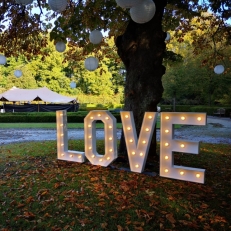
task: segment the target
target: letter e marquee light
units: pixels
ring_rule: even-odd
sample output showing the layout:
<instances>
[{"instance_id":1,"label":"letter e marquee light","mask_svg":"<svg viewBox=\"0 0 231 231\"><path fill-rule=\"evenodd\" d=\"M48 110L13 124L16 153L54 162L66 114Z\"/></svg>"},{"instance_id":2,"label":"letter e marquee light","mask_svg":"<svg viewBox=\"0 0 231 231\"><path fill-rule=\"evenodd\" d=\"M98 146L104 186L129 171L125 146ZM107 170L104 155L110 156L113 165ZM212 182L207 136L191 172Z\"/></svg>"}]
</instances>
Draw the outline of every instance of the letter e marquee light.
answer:
<instances>
[{"instance_id":1,"label":"letter e marquee light","mask_svg":"<svg viewBox=\"0 0 231 231\"><path fill-rule=\"evenodd\" d=\"M161 112L161 120L160 143L160 176L169 178L182 180L200 183L204 183L204 179L205 169L194 168L174 165L174 159L173 152L179 152L195 154L199 154L199 142L193 142L184 140L180 140L174 139L174 129L173 125L176 124L202 125L206 125L206 113L180 113L175 112L171 113L165 112Z\"/></svg>"},{"instance_id":2,"label":"letter e marquee light","mask_svg":"<svg viewBox=\"0 0 231 231\"><path fill-rule=\"evenodd\" d=\"M66 110L62 110L60 111L56 111L56 115L57 137L57 151L58 159L62 160L78 162L82 163L85 162L85 157L84 152L69 150L68 149L68 144L67 125L67 117Z\"/></svg>"}]
</instances>

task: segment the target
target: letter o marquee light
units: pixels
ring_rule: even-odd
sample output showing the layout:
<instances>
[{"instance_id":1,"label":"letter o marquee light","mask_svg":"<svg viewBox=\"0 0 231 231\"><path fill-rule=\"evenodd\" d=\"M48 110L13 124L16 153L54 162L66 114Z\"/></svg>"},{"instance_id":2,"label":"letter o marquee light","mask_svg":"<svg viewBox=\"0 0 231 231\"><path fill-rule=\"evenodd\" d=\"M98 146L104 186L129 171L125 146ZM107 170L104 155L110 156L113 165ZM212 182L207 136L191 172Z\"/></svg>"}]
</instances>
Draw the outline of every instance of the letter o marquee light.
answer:
<instances>
[{"instance_id":1,"label":"letter o marquee light","mask_svg":"<svg viewBox=\"0 0 231 231\"><path fill-rule=\"evenodd\" d=\"M101 111L94 110L96 111L92 111L85 117L84 121L84 125L85 147L85 154L88 160L94 165L99 165L107 167L109 164L117 158L117 144L116 123L116 118L108 111L99 110ZM105 138L105 153L104 155L97 153L96 146L96 122L97 120L101 120L104 124Z\"/></svg>"}]
</instances>

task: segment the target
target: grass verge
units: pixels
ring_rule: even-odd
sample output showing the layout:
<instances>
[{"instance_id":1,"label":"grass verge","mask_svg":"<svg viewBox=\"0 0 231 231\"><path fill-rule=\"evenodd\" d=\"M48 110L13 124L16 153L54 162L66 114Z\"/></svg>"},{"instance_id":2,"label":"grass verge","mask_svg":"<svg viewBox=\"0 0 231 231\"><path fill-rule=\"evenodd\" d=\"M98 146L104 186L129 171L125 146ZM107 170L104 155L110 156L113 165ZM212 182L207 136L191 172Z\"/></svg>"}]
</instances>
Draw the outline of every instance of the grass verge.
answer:
<instances>
[{"instance_id":1,"label":"grass verge","mask_svg":"<svg viewBox=\"0 0 231 231\"><path fill-rule=\"evenodd\" d=\"M206 180L204 185L200 184L145 175L92 165L87 162L82 164L56 160L56 141L45 141L43 142L33 142L5 145L0 147L0 230L8 231L19 230L29 231L34 230L59 231L63 230L86 231L92 230L96 231L107 230L111 231L136 230L140 231L171 230L229 230L231 226L230 218L231 214L231 146L219 144L201 144L200 155L175 154L175 164L201 168L206 168ZM84 141L69 141L69 150L84 150ZM159 164L156 158L151 158L147 161L152 164L145 170L157 173ZM104 141L97 141L97 152L104 153ZM121 164L113 163L113 167L121 167ZM122 165L127 168L127 163Z\"/></svg>"}]
</instances>

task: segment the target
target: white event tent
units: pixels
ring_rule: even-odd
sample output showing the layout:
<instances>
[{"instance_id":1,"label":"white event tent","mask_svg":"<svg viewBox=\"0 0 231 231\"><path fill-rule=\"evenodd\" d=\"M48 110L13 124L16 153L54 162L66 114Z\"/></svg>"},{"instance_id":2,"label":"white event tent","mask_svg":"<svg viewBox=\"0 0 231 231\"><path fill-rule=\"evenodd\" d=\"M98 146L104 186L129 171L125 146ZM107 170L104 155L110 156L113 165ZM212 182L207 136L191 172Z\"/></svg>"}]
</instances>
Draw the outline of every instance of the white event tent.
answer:
<instances>
[{"instance_id":1,"label":"white event tent","mask_svg":"<svg viewBox=\"0 0 231 231\"><path fill-rule=\"evenodd\" d=\"M12 87L12 88L5 92L1 94L0 95L0 100L3 101L9 101L14 102L21 101L28 102L36 100L36 101L40 101L58 103L67 103L77 100L73 97L70 97L64 96L50 90L46 87L35 89L21 89L16 87Z\"/></svg>"}]
</instances>

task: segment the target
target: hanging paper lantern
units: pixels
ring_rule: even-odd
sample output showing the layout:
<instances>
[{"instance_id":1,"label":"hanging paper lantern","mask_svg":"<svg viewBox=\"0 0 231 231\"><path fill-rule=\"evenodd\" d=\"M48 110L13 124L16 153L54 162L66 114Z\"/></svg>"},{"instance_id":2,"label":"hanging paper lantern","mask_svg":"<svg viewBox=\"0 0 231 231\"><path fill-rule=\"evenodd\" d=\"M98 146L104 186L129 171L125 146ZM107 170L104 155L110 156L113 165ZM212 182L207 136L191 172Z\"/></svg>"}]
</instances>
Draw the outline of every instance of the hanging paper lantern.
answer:
<instances>
[{"instance_id":1,"label":"hanging paper lantern","mask_svg":"<svg viewBox=\"0 0 231 231\"><path fill-rule=\"evenodd\" d=\"M102 40L103 37L101 32L98 30L93 30L90 34L89 38L91 43L95 44L99 44Z\"/></svg>"},{"instance_id":2,"label":"hanging paper lantern","mask_svg":"<svg viewBox=\"0 0 231 231\"><path fill-rule=\"evenodd\" d=\"M169 41L171 37L170 33L168 32L166 32L166 36L165 41Z\"/></svg>"},{"instance_id":3,"label":"hanging paper lantern","mask_svg":"<svg viewBox=\"0 0 231 231\"><path fill-rule=\"evenodd\" d=\"M224 71L224 66L222 65L217 65L216 67L215 65L214 72L217 74L222 74Z\"/></svg>"},{"instance_id":4,"label":"hanging paper lantern","mask_svg":"<svg viewBox=\"0 0 231 231\"><path fill-rule=\"evenodd\" d=\"M22 75L22 71L20 70L16 70L15 69L14 74L17 78L20 78Z\"/></svg>"},{"instance_id":5,"label":"hanging paper lantern","mask_svg":"<svg viewBox=\"0 0 231 231\"><path fill-rule=\"evenodd\" d=\"M17 4L26 5L30 4L34 1L32 0L16 0L16 2Z\"/></svg>"},{"instance_id":6,"label":"hanging paper lantern","mask_svg":"<svg viewBox=\"0 0 231 231\"><path fill-rule=\"evenodd\" d=\"M153 1L151 0L143 0L140 4L136 5L130 9L130 11L131 17L134 22L142 24L143 23L145 23L151 20L154 16L156 11L156 7Z\"/></svg>"},{"instance_id":7,"label":"hanging paper lantern","mask_svg":"<svg viewBox=\"0 0 231 231\"><path fill-rule=\"evenodd\" d=\"M88 57L85 61L85 63L84 64L86 69L90 71L93 71L97 69L98 67L98 63L99 63L97 58L93 57Z\"/></svg>"},{"instance_id":8,"label":"hanging paper lantern","mask_svg":"<svg viewBox=\"0 0 231 231\"><path fill-rule=\"evenodd\" d=\"M64 42L57 42L55 46L57 51L60 52L64 52L66 48L66 46Z\"/></svg>"},{"instance_id":9,"label":"hanging paper lantern","mask_svg":"<svg viewBox=\"0 0 231 231\"><path fill-rule=\"evenodd\" d=\"M72 81L70 84L71 89L72 88L76 88L76 82Z\"/></svg>"},{"instance_id":10,"label":"hanging paper lantern","mask_svg":"<svg viewBox=\"0 0 231 231\"><path fill-rule=\"evenodd\" d=\"M65 10L67 6L67 0L48 0L48 4L52 10L57 12L61 12Z\"/></svg>"},{"instance_id":11,"label":"hanging paper lantern","mask_svg":"<svg viewBox=\"0 0 231 231\"><path fill-rule=\"evenodd\" d=\"M123 8L130 8L142 2L144 0L116 0L117 5Z\"/></svg>"},{"instance_id":12,"label":"hanging paper lantern","mask_svg":"<svg viewBox=\"0 0 231 231\"><path fill-rule=\"evenodd\" d=\"M6 57L4 55L0 55L0 65L5 65L6 63Z\"/></svg>"}]
</instances>

